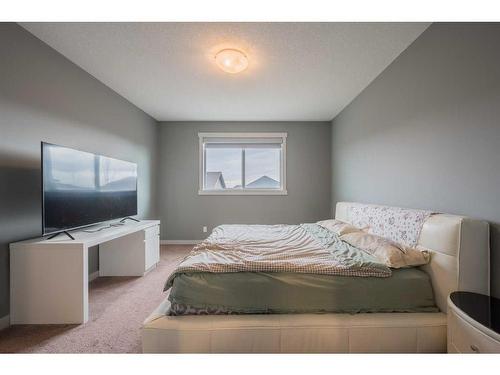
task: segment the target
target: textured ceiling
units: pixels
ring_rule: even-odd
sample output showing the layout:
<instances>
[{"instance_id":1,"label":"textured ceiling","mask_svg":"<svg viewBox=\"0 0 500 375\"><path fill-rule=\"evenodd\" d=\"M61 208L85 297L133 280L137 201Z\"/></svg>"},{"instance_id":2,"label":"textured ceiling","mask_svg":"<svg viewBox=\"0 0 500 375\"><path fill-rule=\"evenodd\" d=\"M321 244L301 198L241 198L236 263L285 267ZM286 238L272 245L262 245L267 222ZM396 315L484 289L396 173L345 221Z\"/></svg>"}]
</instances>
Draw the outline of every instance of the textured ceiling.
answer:
<instances>
[{"instance_id":1,"label":"textured ceiling","mask_svg":"<svg viewBox=\"0 0 500 375\"><path fill-rule=\"evenodd\" d=\"M331 120L428 27L428 23L21 23L23 27L157 120L164 121L217 120L250 121L280 121ZM225 47L241 48L249 55L250 67L236 76L222 72L213 61L214 52Z\"/></svg>"}]
</instances>

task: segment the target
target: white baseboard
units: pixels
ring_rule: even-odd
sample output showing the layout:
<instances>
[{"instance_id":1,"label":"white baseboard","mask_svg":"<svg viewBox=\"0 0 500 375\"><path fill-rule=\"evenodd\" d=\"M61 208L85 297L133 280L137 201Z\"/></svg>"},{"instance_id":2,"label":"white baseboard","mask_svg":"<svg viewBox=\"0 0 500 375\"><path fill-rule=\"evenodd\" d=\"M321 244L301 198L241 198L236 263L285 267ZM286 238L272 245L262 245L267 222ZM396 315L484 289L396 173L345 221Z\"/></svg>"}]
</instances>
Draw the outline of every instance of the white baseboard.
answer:
<instances>
[{"instance_id":1,"label":"white baseboard","mask_svg":"<svg viewBox=\"0 0 500 375\"><path fill-rule=\"evenodd\" d=\"M10 325L10 315L3 316L5 317L0 318L0 330L2 330L9 327Z\"/></svg>"},{"instance_id":2,"label":"white baseboard","mask_svg":"<svg viewBox=\"0 0 500 375\"><path fill-rule=\"evenodd\" d=\"M160 243L162 245L194 245L199 243L203 241L201 240L161 240Z\"/></svg>"},{"instance_id":3,"label":"white baseboard","mask_svg":"<svg viewBox=\"0 0 500 375\"><path fill-rule=\"evenodd\" d=\"M94 271L96 272L90 273L88 279L90 283L92 281L99 277L99 271Z\"/></svg>"}]
</instances>

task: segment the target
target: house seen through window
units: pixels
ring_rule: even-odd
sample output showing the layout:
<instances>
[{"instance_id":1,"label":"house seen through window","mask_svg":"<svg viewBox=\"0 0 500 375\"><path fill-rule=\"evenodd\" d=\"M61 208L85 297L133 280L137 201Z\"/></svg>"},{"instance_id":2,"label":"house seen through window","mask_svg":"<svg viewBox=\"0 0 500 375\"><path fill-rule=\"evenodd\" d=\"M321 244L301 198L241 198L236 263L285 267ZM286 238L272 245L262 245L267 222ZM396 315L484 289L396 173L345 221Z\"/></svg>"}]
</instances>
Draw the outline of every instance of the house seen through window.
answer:
<instances>
[{"instance_id":1,"label":"house seen through window","mask_svg":"<svg viewBox=\"0 0 500 375\"><path fill-rule=\"evenodd\" d=\"M286 146L286 133L200 133L200 194L286 194L285 168Z\"/></svg>"}]
</instances>

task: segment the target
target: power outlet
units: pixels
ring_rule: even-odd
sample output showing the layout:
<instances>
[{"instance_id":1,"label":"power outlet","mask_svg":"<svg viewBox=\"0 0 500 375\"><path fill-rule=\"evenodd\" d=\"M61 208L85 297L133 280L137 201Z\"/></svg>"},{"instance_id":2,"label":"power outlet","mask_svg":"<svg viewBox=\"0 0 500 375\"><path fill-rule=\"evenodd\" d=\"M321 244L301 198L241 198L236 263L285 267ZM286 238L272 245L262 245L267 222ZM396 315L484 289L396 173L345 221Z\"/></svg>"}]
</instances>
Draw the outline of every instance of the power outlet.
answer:
<instances>
[{"instance_id":1,"label":"power outlet","mask_svg":"<svg viewBox=\"0 0 500 375\"><path fill-rule=\"evenodd\" d=\"M207 233L207 226L203 226L202 229L203 233Z\"/></svg>"}]
</instances>

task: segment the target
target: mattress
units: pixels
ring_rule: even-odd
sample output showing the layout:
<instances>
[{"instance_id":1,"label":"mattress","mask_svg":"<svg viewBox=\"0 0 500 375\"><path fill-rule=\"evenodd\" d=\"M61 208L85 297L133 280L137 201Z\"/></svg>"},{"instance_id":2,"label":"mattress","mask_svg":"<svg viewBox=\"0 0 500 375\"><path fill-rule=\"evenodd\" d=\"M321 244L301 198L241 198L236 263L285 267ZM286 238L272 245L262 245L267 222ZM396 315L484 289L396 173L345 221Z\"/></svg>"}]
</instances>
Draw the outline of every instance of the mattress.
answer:
<instances>
[{"instance_id":1,"label":"mattress","mask_svg":"<svg viewBox=\"0 0 500 375\"><path fill-rule=\"evenodd\" d=\"M435 304L431 282L429 276L418 268L394 269L391 276L386 278L370 277L358 277L289 273L244 272L222 273L189 273L177 275L169 296L171 303L170 315L234 313L246 314L273 313L279 314L294 313L313 313L408 312L435 312L439 311Z\"/></svg>"}]
</instances>

